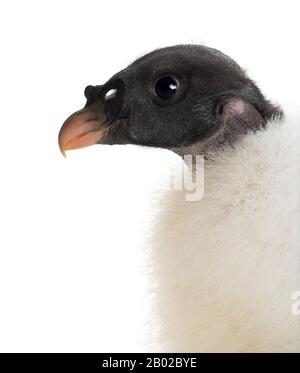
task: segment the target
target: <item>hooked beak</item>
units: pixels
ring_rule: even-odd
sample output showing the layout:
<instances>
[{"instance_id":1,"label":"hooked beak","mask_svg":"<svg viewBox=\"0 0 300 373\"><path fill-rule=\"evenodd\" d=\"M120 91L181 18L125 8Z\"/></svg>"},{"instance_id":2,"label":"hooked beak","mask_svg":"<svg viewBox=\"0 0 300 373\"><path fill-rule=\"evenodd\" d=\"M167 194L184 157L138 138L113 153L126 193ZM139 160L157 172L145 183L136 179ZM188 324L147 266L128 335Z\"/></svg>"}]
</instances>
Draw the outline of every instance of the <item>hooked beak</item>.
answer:
<instances>
[{"instance_id":1,"label":"hooked beak","mask_svg":"<svg viewBox=\"0 0 300 373\"><path fill-rule=\"evenodd\" d=\"M85 147L98 143L104 137L104 130L108 127L108 122L103 103L98 101L74 113L65 121L60 130L58 138L59 147L64 157L66 151Z\"/></svg>"}]
</instances>

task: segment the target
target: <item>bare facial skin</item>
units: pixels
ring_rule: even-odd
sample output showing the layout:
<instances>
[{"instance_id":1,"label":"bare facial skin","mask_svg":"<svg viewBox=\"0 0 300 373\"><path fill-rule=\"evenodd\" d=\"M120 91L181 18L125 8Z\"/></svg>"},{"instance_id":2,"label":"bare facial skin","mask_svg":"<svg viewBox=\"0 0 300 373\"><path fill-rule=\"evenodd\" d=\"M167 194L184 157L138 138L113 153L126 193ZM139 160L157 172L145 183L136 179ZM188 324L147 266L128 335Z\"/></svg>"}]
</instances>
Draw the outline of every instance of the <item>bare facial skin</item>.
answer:
<instances>
[{"instance_id":1,"label":"bare facial skin","mask_svg":"<svg viewBox=\"0 0 300 373\"><path fill-rule=\"evenodd\" d=\"M274 116L282 116L281 110L266 100L258 88L246 75L244 71L230 58L217 50L202 46L192 45L180 45L156 50L135 61L125 69L115 75L104 85L89 86L85 89L86 103L85 107L69 117L62 127L59 136L59 145L62 152L95 144L136 144L170 149L179 154L204 154L234 143L244 134L263 128L267 120Z\"/></svg>"}]
</instances>

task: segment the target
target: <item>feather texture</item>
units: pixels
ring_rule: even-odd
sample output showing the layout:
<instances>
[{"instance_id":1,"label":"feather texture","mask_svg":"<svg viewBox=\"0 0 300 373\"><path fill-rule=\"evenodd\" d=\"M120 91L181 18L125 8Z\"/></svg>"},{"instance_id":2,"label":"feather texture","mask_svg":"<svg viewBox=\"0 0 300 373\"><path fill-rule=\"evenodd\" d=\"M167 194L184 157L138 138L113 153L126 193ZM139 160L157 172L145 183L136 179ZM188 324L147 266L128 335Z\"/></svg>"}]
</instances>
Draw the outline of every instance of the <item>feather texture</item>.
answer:
<instances>
[{"instance_id":1,"label":"feather texture","mask_svg":"<svg viewBox=\"0 0 300 373\"><path fill-rule=\"evenodd\" d=\"M157 351L158 345L160 351L179 352L271 352L300 351L300 317L292 313L292 294L300 289L300 228L299 192L300 180L299 123L288 117L282 125L276 118L268 123L265 130L249 133L235 145L211 154L205 162L204 182L205 186L204 198L197 202L186 202L184 191L169 191L164 193L160 207L159 217L156 221L149 250L154 297L154 310L151 334L154 338L148 343L149 350Z\"/></svg>"}]
</instances>

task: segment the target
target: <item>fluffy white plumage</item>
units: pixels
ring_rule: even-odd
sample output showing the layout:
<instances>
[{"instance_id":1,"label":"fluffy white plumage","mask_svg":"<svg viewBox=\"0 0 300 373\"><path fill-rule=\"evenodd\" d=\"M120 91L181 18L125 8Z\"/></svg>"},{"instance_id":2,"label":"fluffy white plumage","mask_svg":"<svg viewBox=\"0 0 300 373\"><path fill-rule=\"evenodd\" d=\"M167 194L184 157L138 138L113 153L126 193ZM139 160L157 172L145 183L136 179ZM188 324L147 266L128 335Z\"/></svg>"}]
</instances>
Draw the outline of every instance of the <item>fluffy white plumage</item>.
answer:
<instances>
[{"instance_id":1,"label":"fluffy white plumage","mask_svg":"<svg viewBox=\"0 0 300 373\"><path fill-rule=\"evenodd\" d=\"M233 148L220 150L205 161L205 196L200 202L186 202L184 191L169 191L164 194L159 214L153 230L149 251L152 263L152 279L155 284L154 295L155 303L152 330L154 337L149 349L154 351L189 352L281 352L300 351L300 317L292 313L292 294L300 289L300 213L299 204L300 168L299 122L288 117L283 124L275 120L269 122L266 130L248 134Z\"/></svg>"}]
</instances>

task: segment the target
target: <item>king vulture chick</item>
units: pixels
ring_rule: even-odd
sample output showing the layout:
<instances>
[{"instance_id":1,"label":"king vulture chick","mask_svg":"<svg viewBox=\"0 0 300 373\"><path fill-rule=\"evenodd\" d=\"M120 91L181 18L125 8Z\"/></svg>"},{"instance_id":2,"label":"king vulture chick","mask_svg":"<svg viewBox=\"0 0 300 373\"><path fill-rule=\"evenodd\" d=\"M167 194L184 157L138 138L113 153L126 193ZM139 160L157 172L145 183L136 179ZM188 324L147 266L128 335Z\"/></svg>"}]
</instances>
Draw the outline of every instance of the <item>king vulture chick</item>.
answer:
<instances>
[{"instance_id":1,"label":"king vulture chick","mask_svg":"<svg viewBox=\"0 0 300 373\"><path fill-rule=\"evenodd\" d=\"M299 135L300 119L285 117L280 108L268 101L242 68L230 58L219 51L199 45L179 45L156 50L140 58L110 79L103 85L89 86L85 89L86 105L67 119L58 135L61 152L94 144L132 144L169 149L183 158L187 155L204 157L204 195L199 200L186 201L186 190L171 190L164 193L151 239L151 271L154 288L154 307L151 352L300 352L300 282Z\"/></svg>"}]
</instances>

